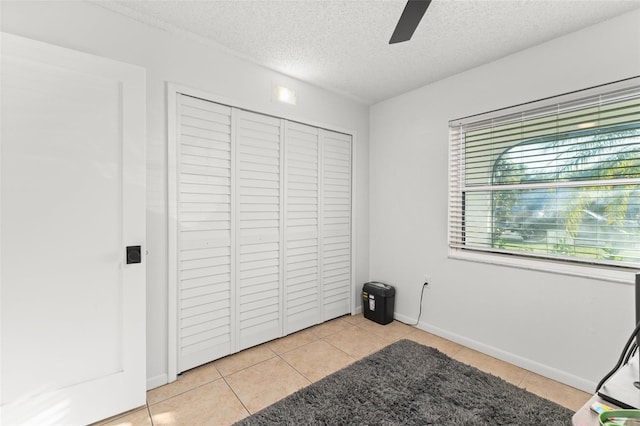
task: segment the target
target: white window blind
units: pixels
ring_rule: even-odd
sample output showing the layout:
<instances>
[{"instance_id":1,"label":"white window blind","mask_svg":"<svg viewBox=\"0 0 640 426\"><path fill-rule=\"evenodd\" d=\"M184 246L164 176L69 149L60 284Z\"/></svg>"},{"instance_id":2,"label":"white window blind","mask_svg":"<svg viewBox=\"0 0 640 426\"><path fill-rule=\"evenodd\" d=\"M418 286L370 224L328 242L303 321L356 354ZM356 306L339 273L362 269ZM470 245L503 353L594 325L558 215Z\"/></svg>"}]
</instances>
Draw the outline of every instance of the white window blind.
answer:
<instances>
[{"instance_id":1,"label":"white window blind","mask_svg":"<svg viewBox=\"0 0 640 426\"><path fill-rule=\"evenodd\" d=\"M636 267L640 266L640 86L637 78L616 87L606 86L473 117L450 122L450 157L449 244L452 250L470 250L621 266Z\"/></svg>"}]
</instances>

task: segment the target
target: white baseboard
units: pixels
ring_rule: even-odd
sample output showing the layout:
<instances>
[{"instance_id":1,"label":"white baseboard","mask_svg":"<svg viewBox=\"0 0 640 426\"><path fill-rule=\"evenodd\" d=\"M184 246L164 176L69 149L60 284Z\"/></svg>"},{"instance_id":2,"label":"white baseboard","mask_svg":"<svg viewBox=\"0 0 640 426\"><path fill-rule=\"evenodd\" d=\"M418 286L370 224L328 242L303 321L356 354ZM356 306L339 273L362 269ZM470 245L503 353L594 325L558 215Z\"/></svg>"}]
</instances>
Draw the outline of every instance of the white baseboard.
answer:
<instances>
[{"instance_id":1,"label":"white baseboard","mask_svg":"<svg viewBox=\"0 0 640 426\"><path fill-rule=\"evenodd\" d=\"M415 327L464 346L478 351L517 366L589 393L593 393L597 384L589 380L521 356L511 353L463 336L445 330L422 321ZM415 324L416 320L401 314L395 313L394 318L407 324Z\"/></svg>"},{"instance_id":2,"label":"white baseboard","mask_svg":"<svg viewBox=\"0 0 640 426\"><path fill-rule=\"evenodd\" d=\"M166 384L168 383L168 374L164 373L153 377L147 378L147 390L150 390Z\"/></svg>"}]
</instances>

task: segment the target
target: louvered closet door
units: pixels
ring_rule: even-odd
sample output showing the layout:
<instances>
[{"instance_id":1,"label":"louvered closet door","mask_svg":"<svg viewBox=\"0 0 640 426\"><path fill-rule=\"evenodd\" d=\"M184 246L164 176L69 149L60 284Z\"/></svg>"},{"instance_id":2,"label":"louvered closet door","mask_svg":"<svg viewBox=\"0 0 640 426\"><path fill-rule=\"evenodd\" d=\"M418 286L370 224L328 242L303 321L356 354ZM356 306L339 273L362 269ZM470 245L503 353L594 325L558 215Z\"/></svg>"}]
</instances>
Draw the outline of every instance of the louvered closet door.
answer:
<instances>
[{"instance_id":1,"label":"louvered closet door","mask_svg":"<svg viewBox=\"0 0 640 426\"><path fill-rule=\"evenodd\" d=\"M239 215L237 237L237 281L239 320L239 348L244 349L282 336L281 242L282 216L281 179L281 155L282 121L275 118L239 110L234 110L238 115L236 123L237 169L238 174L237 191L238 196L237 211Z\"/></svg>"},{"instance_id":2,"label":"louvered closet door","mask_svg":"<svg viewBox=\"0 0 640 426\"><path fill-rule=\"evenodd\" d=\"M322 320L325 321L345 314L350 312L351 272L351 136L323 130L321 134L322 151L321 210L321 242L322 262L321 266L322 298Z\"/></svg>"},{"instance_id":3,"label":"louvered closet door","mask_svg":"<svg viewBox=\"0 0 640 426\"><path fill-rule=\"evenodd\" d=\"M234 348L232 332L234 290L233 286L232 251L231 191L232 187L231 126L231 108L179 94L178 103L177 184L178 236L178 273L179 371L186 370L231 353Z\"/></svg>"},{"instance_id":4,"label":"louvered closet door","mask_svg":"<svg viewBox=\"0 0 640 426\"><path fill-rule=\"evenodd\" d=\"M319 129L297 123L287 122L285 163L286 167L285 183L286 193L286 214L284 283L285 293L284 309L285 315L285 335L316 324L321 321L320 309L319 248Z\"/></svg>"}]
</instances>

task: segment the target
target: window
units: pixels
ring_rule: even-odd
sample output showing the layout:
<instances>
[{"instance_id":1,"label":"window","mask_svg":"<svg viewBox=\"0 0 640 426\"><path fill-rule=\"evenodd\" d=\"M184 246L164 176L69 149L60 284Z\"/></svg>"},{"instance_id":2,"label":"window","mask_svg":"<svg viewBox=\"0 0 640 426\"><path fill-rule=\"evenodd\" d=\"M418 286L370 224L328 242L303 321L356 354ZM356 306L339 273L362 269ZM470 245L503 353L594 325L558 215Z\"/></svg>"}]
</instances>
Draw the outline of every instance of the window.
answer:
<instances>
[{"instance_id":1,"label":"window","mask_svg":"<svg viewBox=\"0 0 640 426\"><path fill-rule=\"evenodd\" d=\"M453 251L469 250L588 263L632 267L640 267L640 86L623 88L595 94L584 92L460 120L450 121L450 173L449 244Z\"/></svg>"}]
</instances>

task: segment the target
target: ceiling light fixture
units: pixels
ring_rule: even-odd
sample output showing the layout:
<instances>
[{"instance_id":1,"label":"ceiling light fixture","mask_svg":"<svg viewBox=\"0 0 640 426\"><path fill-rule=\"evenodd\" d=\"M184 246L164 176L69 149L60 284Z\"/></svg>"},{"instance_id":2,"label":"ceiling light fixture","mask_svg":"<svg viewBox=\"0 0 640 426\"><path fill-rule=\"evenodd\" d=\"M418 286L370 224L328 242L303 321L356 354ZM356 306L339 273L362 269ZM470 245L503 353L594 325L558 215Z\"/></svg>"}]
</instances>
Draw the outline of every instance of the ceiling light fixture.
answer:
<instances>
[{"instance_id":1,"label":"ceiling light fixture","mask_svg":"<svg viewBox=\"0 0 640 426\"><path fill-rule=\"evenodd\" d=\"M292 105L296 105L297 100L295 91L283 86L275 85L273 95L276 100L280 102L285 103Z\"/></svg>"}]
</instances>

